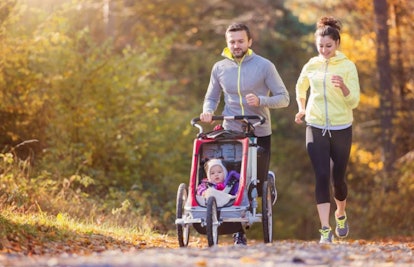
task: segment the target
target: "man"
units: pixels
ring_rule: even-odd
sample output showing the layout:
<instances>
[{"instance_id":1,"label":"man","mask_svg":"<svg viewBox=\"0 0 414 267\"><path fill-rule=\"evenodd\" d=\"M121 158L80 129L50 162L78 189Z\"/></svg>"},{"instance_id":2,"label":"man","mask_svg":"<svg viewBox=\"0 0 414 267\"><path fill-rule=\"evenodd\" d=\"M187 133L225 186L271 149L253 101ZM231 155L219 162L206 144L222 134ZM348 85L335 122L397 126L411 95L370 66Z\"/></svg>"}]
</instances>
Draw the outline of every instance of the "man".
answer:
<instances>
[{"instance_id":1,"label":"man","mask_svg":"<svg viewBox=\"0 0 414 267\"><path fill-rule=\"evenodd\" d=\"M204 122L211 122L220 101L221 93L223 93L225 103L222 115L226 116L243 115L256 115L263 116L266 120L263 125L256 126L254 134L257 137L258 145L265 150L258 157L258 177L261 184L268 178L268 172L271 177L271 181L274 185L274 174L269 172L269 168L271 144L271 135L272 131L271 127L270 108L279 108L288 107L290 100L288 92L274 64L270 61L254 53L250 48L252 44L252 38L249 28L244 24L236 23L229 26L226 31L225 36L227 47L222 51L223 60L219 61L213 66L209 84L205 97L203 107L203 111L200 116L200 120ZM241 131L243 126L242 122L233 120L223 121L223 127L230 130ZM235 244L246 244L246 239L243 232L245 231L241 230L234 235L235 240Z\"/></svg>"}]
</instances>

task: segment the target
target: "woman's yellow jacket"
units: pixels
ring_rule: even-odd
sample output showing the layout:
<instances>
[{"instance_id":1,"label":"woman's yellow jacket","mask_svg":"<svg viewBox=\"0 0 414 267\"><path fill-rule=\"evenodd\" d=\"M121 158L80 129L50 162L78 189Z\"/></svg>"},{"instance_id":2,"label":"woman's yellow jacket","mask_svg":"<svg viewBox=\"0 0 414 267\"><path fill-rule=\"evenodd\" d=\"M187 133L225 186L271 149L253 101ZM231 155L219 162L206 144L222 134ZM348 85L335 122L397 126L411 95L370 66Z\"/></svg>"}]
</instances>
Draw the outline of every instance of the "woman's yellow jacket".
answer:
<instances>
[{"instance_id":1,"label":"woman's yellow jacket","mask_svg":"<svg viewBox=\"0 0 414 267\"><path fill-rule=\"evenodd\" d=\"M360 97L360 88L357 70L355 64L342 53L337 51L335 56L327 60L321 56L313 57L305 64L297 81L296 86L296 97L299 99L307 99L307 92L310 88L309 98L306 105L306 112L305 119L307 124L326 129L333 129L352 124L353 118L353 109L358 106ZM332 75L338 75L342 77L345 84L350 91L350 95L344 96L339 88L335 87L331 82Z\"/></svg>"}]
</instances>

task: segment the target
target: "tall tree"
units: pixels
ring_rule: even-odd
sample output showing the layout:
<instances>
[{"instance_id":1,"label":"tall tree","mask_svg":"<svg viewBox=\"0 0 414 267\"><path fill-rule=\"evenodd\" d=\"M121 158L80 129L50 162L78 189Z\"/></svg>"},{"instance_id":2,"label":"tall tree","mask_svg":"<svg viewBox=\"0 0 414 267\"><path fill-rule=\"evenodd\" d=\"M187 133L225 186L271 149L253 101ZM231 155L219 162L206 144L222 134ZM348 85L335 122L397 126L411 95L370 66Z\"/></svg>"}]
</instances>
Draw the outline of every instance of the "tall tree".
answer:
<instances>
[{"instance_id":1,"label":"tall tree","mask_svg":"<svg viewBox=\"0 0 414 267\"><path fill-rule=\"evenodd\" d=\"M414 6L414 1L396 0L388 1L390 18L389 22L390 28L390 43L391 61L393 72L394 96L394 111L395 115L394 124L395 124L393 133L395 146L395 154L396 158L400 158L401 156L405 155L414 149L414 136L412 133L413 123L411 118L414 114L412 107L414 103L414 97L413 82L410 73L413 73L413 55L414 47L413 43L414 29L412 23L414 16L411 11Z\"/></svg>"},{"instance_id":2,"label":"tall tree","mask_svg":"<svg viewBox=\"0 0 414 267\"><path fill-rule=\"evenodd\" d=\"M380 113L380 117L382 130L382 143L385 172L389 172L392 170L392 166L394 159L394 151L392 139L392 132L393 124L392 120L394 115L393 102L392 83L390 59L389 38L389 31L387 22L388 18L388 6L386 0L374 0L374 10L376 18L377 55L377 66L379 74Z\"/></svg>"}]
</instances>

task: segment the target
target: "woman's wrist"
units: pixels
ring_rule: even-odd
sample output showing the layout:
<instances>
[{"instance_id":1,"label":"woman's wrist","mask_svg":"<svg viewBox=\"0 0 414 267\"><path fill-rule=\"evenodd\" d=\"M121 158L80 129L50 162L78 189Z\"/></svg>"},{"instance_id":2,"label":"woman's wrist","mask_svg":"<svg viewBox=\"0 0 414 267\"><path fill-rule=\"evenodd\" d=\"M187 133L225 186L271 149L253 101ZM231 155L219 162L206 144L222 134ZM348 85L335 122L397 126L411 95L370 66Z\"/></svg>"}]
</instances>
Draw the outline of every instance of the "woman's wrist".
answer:
<instances>
[{"instance_id":1,"label":"woman's wrist","mask_svg":"<svg viewBox=\"0 0 414 267\"><path fill-rule=\"evenodd\" d=\"M344 86L340 88L342 92L345 97L349 95L350 94L350 90L348 89L346 85L344 85Z\"/></svg>"}]
</instances>

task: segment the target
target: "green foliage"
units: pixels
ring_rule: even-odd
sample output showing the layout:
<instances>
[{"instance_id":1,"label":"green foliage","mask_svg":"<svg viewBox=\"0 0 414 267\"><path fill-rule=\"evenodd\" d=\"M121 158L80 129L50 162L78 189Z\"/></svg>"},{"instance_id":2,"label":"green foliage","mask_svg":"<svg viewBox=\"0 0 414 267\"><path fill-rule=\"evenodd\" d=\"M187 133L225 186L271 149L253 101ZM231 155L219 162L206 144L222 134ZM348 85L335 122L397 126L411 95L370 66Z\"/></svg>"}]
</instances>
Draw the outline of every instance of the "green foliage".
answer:
<instances>
[{"instance_id":1,"label":"green foliage","mask_svg":"<svg viewBox=\"0 0 414 267\"><path fill-rule=\"evenodd\" d=\"M378 224L376 225L376 229L372 229L371 235L374 236L378 234L378 232L385 236L411 236L414 231L414 227L412 223L414 219L414 209L412 203L414 203L414 152L410 152L398 160L397 165L398 170L394 175L397 179L395 186L384 190L380 187L377 192L380 194L373 194L373 199L380 198L377 205L373 211L372 215L373 219L380 217ZM393 226L385 229L380 224ZM397 214L401 216L394 216Z\"/></svg>"},{"instance_id":2,"label":"green foliage","mask_svg":"<svg viewBox=\"0 0 414 267\"><path fill-rule=\"evenodd\" d=\"M7 36L10 44L15 43L10 49L16 50L16 55L8 54L10 63L2 70L6 79L3 85L3 111L7 109L8 100L13 110L30 112L27 116L28 122L24 124L27 132L38 138L42 150L37 150L38 158L29 160L36 162L36 168L27 179L38 185L27 188L19 181L15 186L21 194L13 199L23 199L28 209L34 202L39 203L39 208L53 213L60 207L64 207L72 214L80 216L92 216L118 209L114 214L120 223L129 215L150 215L152 204L157 215L162 214L161 204L167 202L175 189L170 189L171 180L182 178L174 173L170 175L169 167L178 162L185 150L180 145L182 129L179 125L183 119L172 108L177 98L167 92L174 81L159 79L158 69L166 53L165 46L169 46L172 40L167 36L152 41L155 45L149 46L148 40L137 39L137 47L126 46L120 53L115 53L113 42L109 39L102 43L96 41L88 28L76 29L79 25L70 23L76 14L75 6L68 6L51 15L38 26L33 36L28 36L19 44L12 34ZM15 131L7 127L16 140L25 140L22 129L17 126ZM22 106L17 106L11 97L5 93L9 91L18 96L25 96ZM120 204L129 202L135 204L118 210ZM108 202L93 201L91 193ZM8 183L13 180L7 170ZM29 100L37 100L31 107ZM15 72L23 67L24 73ZM179 140L173 144L171 138ZM164 133L171 133L167 139ZM14 119L18 124L22 119ZM26 98L29 93L33 98ZM69 200L73 205L68 207Z\"/></svg>"}]
</instances>

